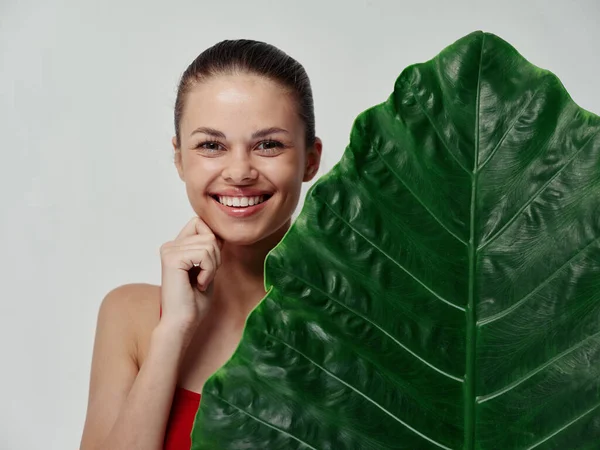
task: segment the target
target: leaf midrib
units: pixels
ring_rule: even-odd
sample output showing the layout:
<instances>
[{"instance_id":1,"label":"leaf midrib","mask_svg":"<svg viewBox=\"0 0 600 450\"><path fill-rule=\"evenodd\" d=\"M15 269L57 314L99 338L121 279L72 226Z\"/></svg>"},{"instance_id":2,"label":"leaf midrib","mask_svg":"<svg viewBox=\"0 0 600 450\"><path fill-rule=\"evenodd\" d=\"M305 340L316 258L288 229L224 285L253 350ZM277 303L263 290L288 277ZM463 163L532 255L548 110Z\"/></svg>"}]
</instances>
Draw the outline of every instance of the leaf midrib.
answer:
<instances>
[{"instance_id":1,"label":"leaf midrib","mask_svg":"<svg viewBox=\"0 0 600 450\"><path fill-rule=\"evenodd\" d=\"M477 198L477 185L480 174L477 170L480 145L479 123L481 96L481 80L485 39L485 32L482 36L476 92L475 141L475 148L473 160L473 175L471 183L470 225L468 246L469 258L469 284L468 301L466 311L466 320L467 334L466 345L465 402L465 450L473 450L475 446L475 402L476 340L475 289L475 271L477 246L475 240L475 214Z\"/></svg>"}]
</instances>

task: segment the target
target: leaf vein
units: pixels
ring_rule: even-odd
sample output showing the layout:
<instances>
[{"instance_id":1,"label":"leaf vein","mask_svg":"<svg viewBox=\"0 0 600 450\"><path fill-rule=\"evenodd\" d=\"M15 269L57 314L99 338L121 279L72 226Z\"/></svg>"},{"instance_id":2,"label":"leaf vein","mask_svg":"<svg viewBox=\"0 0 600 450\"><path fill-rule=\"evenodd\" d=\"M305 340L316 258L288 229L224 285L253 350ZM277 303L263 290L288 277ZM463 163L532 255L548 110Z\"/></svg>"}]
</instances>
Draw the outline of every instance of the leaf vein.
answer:
<instances>
[{"instance_id":1,"label":"leaf vein","mask_svg":"<svg viewBox=\"0 0 600 450\"><path fill-rule=\"evenodd\" d=\"M464 311L463 307L456 305L442 297L430 288L423 282L394 259L382 249L353 227L322 198L315 196L315 198L319 198L328 209L339 219L348 226L348 228L357 234L382 254L395 264L424 288L432 294L438 299L444 303L454 308Z\"/></svg>"},{"instance_id":2,"label":"leaf vein","mask_svg":"<svg viewBox=\"0 0 600 450\"><path fill-rule=\"evenodd\" d=\"M594 239L557 269L533 290L511 306L493 315L479 321L477 326L484 326L494 322L513 312L527 302L527 300L541 290L565 268L569 266L574 260L582 254L590 247L600 240L600 237Z\"/></svg>"},{"instance_id":3,"label":"leaf vein","mask_svg":"<svg viewBox=\"0 0 600 450\"><path fill-rule=\"evenodd\" d=\"M493 393L478 397L476 401L480 404L484 403L508 392L543 370L557 362L564 357L585 345L588 342L600 336L600 331L593 334L552 358L548 361L524 376L522 378L511 383L505 387Z\"/></svg>"},{"instance_id":4,"label":"leaf vein","mask_svg":"<svg viewBox=\"0 0 600 450\"><path fill-rule=\"evenodd\" d=\"M578 154L581 153L594 138L599 135L600 129L595 133L586 141L584 145L570 156L565 164L537 191L533 195L502 227L477 249L478 252L496 240L502 233L505 230L515 221L528 206L531 205L553 180L557 178L575 159Z\"/></svg>"},{"instance_id":5,"label":"leaf vein","mask_svg":"<svg viewBox=\"0 0 600 450\"><path fill-rule=\"evenodd\" d=\"M229 402L222 397L218 395L211 393L207 393L209 394L225 403L258 422L281 433L290 437L302 444L313 450L317 450L316 448L303 441L297 437L259 418L255 416L235 405Z\"/></svg>"},{"instance_id":6,"label":"leaf vein","mask_svg":"<svg viewBox=\"0 0 600 450\"><path fill-rule=\"evenodd\" d=\"M460 237L441 221L422 200L408 185L401 177L388 163L380 152L375 148L375 151L389 170L396 178L396 179L402 183L409 192L423 207L436 222L445 230L464 245L468 245L467 242Z\"/></svg>"},{"instance_id":7,"label":"leaf vein","mask_svg":"<svg viewBox=\"0 0 600 450\"><path fill-rule=\"evenodd\" d=\"M424 434L403 421L381 405L370 398L365 394L359 390L335 375L303 353L289 344L270 334L265 331L264 334L289 348L303 357L326 374L340 383L347 387L354 392L358 394L408 429L419 436L445 450L452 450L451 448L447 447Z\"/></svg>"},{"instance_id":8,"label":"leaf vein","mask_svg":"<svg viewBox=\"0 0 600 450\"><path fill-rule=\"evenodd\" d=\"M531 450L537 447L552 438L566 429L586 416L595 410L600 407L600 402L594 406L583 413L556 431L545 438L539 441L533 445L527 448L526 450Z\"/></svg>"},{"instance_id":9,"label":"leaf vein","mask_svg":"<svg viewBox=\"0 0 600 450\"><path fill-rule=\"evenodd\" d=\"M373 326L388 337L396 344L424 364L441 374L447 377L462 383L464 379L450 374L430 363L422 357L400 342L384 329L365 316L349 307L338 299L330 295L323 290L297 275L287 271L277 268L279 269L275 269L295 278L312 288L322 293L326 297L330 299Z\"/></svg>"},{"instance_id":10,"label":"leaf vein","mask_svg":"<svg viewBox=\"0 0 600 450\"><path fill-rule=\"evenodd\" d=\"M441 134L431 118L427 112L425 108L421 103L413 88L412 84L408 84L410 90L417 103L425 116L428 120L434 130L440 141L444 146L451 157L455 160L459 167L471 176L472 174L458 159L455 154L451 151L447 143L442 139Z\"/></svg>"},{"instance_id":11,"label":"leaf vein","mask_svg":"<svg viewBox=\"0 0 600 450\"><path fill-rule=\"evenodd\" d=\"M475 227L476 219L477 190L479 177L479 173L476 169L479 163L481 84L486 33L482 37L476 89L476 96L474 138L473 175L471 183L471 189L469 231L468 260L469 281L468 286L468 298L466 312L466 347L465 376L466 380L465 387L464 431L465 449L470 450L475 449L475 435L476 411L475 407L476 353L477 346L475 294L476 254L476 232Z\"/></svg>"},{"instance_id":12,"label":"leaf vein","mask_svg":"<svg viewBox=\"0 0 600 450\"><path fill-rule=\"evenodd\" d=\"M483 161L477 170L478 172L482 170L492 158L497 151L500 147L510 132L511 131L530 105L541 88L540 85L534 92L529 100L525 106L521 110L517 115L514 120L506 131L501 138L498 143L490 153L487 158Z\"/></svg>"}]
</instances>

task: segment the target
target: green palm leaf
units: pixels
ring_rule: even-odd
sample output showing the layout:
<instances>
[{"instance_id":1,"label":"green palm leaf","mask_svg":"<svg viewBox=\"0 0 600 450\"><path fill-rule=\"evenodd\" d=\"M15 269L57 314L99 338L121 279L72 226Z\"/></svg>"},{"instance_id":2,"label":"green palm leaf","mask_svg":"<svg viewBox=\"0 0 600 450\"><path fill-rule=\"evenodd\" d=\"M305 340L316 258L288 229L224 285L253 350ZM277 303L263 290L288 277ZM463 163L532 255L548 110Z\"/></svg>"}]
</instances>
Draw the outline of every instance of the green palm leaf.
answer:
<instances>
[{"instance_id":1,"label":"green palm leaf","mask_svg":"<svg viewBox=\"0 0 600 450\"><path fill-rule=\"evenodd\" d=\"M413 65L402 71L388 100L360 114L353 127L350 142L340 162L311 189L299 218L266 260L267 296L248 318L243 338L232 359L207 382L192 435L194 449L482 449L600 449L600 118L578 107L554 75L531 64L507 43L492 34L475 32L457 41L427 63Z\"/></svg>"}]
</instances>

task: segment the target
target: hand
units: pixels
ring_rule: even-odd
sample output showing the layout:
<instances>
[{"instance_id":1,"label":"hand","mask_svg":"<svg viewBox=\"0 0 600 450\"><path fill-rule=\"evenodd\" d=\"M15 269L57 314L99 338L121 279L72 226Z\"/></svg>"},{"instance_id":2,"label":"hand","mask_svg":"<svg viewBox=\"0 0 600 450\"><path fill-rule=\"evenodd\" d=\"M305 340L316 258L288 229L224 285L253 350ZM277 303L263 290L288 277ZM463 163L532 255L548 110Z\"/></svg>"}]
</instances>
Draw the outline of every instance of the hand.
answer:
<instances>
[{"instance_id":1,"label":"hand","mask_svg":"<svg viewBox=\"0 0 600 450\"><path fill-rule=\"evenodd\" d=\"M174 241L170 241L163 244L160 249L162 271L161 294L162 317L160 321L171 325L188 335L194 331L210 305L212 293L212 282L217 270L221 263L220 251L222 246L222 240L218 239L204 221L198 217L194 217L184 227Z\"/></svg>"}]
</instances>

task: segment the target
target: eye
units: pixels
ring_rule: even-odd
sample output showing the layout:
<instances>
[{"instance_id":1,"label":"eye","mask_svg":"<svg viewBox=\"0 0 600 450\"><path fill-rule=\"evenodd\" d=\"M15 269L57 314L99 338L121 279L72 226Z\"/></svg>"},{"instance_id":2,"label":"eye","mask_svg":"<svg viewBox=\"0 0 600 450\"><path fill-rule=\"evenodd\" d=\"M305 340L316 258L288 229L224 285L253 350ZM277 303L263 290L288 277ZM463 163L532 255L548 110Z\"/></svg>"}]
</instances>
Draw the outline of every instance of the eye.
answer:
<instances>
[{"instance_id":1,"label":"eye","mask_svg":"<svg viewBox=\"0 0 600 450\"><path fill-rule=\"evenodd\" d=\"M201 153L210 154L215 154L222 150L223 150L223 146L217 141L209 140L210 141L205 141L201 142L195 146L195 149L200 150L203 152Z\"/></svg>"},{"instance_id":2,"label":"eye","mask_svg":"<svg viewBox=\"0 0 600 450\"><path fill-rule=\"evenodd\" d=\"M273 140L266 140L258 143L257 149L261 151L261 153L268 155L280 154L282 150L285 146L281 142Z\"/></svg>"}]
</instances>

